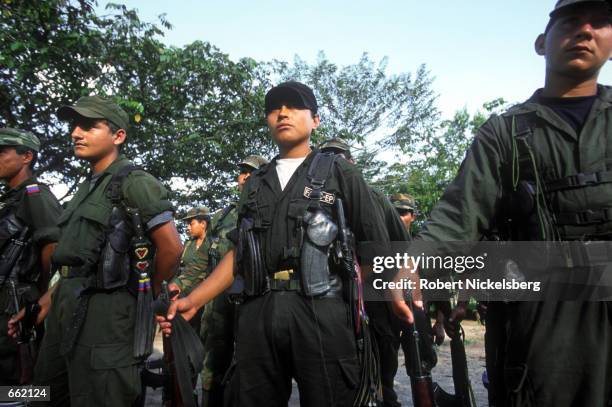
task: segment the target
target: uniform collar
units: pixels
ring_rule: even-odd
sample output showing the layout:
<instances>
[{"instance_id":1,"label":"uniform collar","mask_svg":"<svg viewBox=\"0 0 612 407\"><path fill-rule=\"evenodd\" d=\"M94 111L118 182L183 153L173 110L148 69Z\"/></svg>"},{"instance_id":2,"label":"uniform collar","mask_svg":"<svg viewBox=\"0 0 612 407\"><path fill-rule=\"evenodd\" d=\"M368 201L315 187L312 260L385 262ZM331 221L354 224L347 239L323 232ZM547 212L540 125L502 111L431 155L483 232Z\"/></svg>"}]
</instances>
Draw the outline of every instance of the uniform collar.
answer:
<instances>
[{"instance_id":1,"label":"uniform collar","mask_svg":"<svg viewBox=\"0 0 612 407\"><path fill-rule=\"evenodd\" d=\"M577 139L578 135L572 127L556 114L553 110L546 106L542 105L539 101L543 89L538 89L527 101L511 108L501 116L508 117L525 114L534 114L560 130ZM612 87L597 84L597 96L585 124L591 120L604 110L612 106Z\"/></svg>"},{"instance_id":2,"label":"uniform collar","mask_svg":"<svg viewBox=\"0 0 612 407\"><path fill-rule=\"evenodd\" d=\"M95 180L100 178L104 175L109 174L114 175L122 167L130 162L124 154L120 154L115 161L112 162L107 168L100 172L95 174L91 171L89 176L90 180Z\"/></svg>"},{"instance_id":3,"label":"uniform collar","mask_svg":"<svg viewBox=\"0 0 612 407\"><path fill-rule=\"evenodd\" d=\"M276 172L276 165L277 161L280 157L277 154L270 162L264 166L259 170L262 178L272 189L276 194L280 195L287 192L290 189L286 187L284 191L281 190L280 183L278 176ZM317 148L313 148L311 152L307 155L305 159L301 164L295 171L292 178L306 167L307 169L314 157L319 151Z\"/></svg>"}]
</instances>

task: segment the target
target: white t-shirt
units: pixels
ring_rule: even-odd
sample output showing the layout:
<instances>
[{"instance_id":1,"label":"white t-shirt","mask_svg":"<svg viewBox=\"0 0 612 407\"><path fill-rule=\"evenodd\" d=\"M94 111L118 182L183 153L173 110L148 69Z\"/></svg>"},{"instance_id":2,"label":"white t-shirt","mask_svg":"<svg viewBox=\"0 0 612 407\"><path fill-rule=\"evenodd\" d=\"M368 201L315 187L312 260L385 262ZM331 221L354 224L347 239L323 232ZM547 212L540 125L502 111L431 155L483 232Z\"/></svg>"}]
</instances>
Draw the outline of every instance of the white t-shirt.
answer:
<instances>
[{"instance_id":1,"label":"white t-shirt","mask_svg":"<svg viewBox=\"0 0 612 407\"><path fill-rule=\"evenodd\" d=\"M296 170L304 161L307 157L303 157L297 158L276 159L276 169L279 180L281 186L281 190L284 190L287 184L292 176Z\"/></svg>"}]
</instances>

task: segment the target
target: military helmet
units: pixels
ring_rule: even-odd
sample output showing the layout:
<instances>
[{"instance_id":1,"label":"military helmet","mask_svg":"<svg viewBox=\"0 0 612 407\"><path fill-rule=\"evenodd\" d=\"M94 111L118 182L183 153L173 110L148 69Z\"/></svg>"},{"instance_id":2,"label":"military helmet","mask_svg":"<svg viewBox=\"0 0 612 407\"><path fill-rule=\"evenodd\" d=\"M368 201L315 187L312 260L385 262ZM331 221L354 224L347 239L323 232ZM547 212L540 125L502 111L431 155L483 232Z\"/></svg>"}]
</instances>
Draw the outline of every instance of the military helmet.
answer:
<instances>
[{"instance_id":1,"label":"military helmet","mask_svg":"<svg viewBox=\"0 0 612 407\"><path fill-rule=\"evenodd\" d=\"M5 128L0 128L0 146L21 146L26 147L36 152L39 152L41 143L37 136L32 133L28 131L12 128L7 127Z\"/></svg>"},{"instance_id":2,"label":"military helmet","mask_svg":"<svg viewBox=\"0 0 612 407\"><path fill-rule=\"evenodd\" d=\"M262 165L267 164L269 161L265 158L259 155L249 155L237 165L241 166L239 167L248 167L253 170L259 169Z\"/></svg>"},{"instance_id":3,"label":"military helmet","mask_svg":"<svg viewBox=\"0 0 612 407\"><path fill-rule=\"evenodd\" d=\"M319 149L324 152L330 150L334 152L344 153L349 159L351 156L351 152L349 144L343 139L339 137L335 137L330 139L326 140L320 144Z\"/></svg>"},{"instance_id":4,"label":"military helmet","mask_svg":"<svg viewBox=\"0 0 612 407\"><path fill-rule=\"evenodd\" d=\"M200 206L202 207L196 207L189 210L184 217L180 218L184 221L189 221L194 218L199 217L206 218L210 218L210 209L204 206Z\"/></svg>"},{"instance_id":5,"label":"military helmet","mask_svg":"<svg viewBox=\"0 0 612 407\"><path fill-rule=\"evenodd\" d=\"M410 195L401 193L397 193L390 196L390 200L394 207L398 210L406 210L416 212L416 203L414 199Z\"/></svg>"}]
</instances>

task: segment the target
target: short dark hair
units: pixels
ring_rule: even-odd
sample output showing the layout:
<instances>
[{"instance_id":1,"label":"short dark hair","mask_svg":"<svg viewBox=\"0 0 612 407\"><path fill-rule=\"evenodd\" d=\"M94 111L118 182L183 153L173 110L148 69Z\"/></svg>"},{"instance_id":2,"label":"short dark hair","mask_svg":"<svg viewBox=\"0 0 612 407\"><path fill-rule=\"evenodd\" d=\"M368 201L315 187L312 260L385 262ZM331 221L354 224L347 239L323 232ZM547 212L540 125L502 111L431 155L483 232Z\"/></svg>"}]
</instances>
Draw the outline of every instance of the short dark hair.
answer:
<instances>
[{"instance_id":1,"label":"short dark hair","mask_svg":"<svg viewBox=\"0 0 612 407\"><path fill-rule=\"evenodd\" d=\"M32 159L29 165L29 169L33 170L38 158L38 152L35 151L27 147L23 146L15 146L15 150L17 154L22 155L26 154L28 151L32 153Z\"/></svg>"},{"instance_id":2,"label":"short dark hair","mask_svg":"<svg viewBox=\"0 0 612 407\"><path fill-rule=\"evenodd\" d=\"M200 222L207 221L205 222L209 223L211 218L210 217L209 215L198 215L191 219L194 219Z\"/></svg>"}]
</instances>

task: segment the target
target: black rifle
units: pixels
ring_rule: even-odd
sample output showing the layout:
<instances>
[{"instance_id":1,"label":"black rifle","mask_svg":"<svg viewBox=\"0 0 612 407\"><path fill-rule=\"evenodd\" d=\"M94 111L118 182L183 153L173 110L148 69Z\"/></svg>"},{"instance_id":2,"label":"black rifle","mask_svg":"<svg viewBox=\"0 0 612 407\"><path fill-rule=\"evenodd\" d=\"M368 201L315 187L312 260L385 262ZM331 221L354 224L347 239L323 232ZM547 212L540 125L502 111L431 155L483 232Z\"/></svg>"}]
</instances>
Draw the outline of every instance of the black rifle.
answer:
<instances>
[{"instance_id":1,"label":"black rifle","mask_svg":"<svg viewBox=\"0 0 612 407\"><path fill-rule=\"evenodd\" d=\"M175 407L188 406L186 407L196 406L196 397L194 393L195 380L203 367L204 350L200 339L191 326L178 312L172 322L172 335L168 338L164 336L163 340L164 350L164 359L166 370L170 372L173 384L164 386L164 405ZM156 315L166 316L169 308L171 295L168 291L168 284L164 281L162 285L162 291L153 304L154 311Z\"/></svg>"},{"instance_id":2,"label":"black rifle","mask_svg":"<svg viewBox=\"0 0 612 407\"><path fill-rule=\"evenodd\" d=\"M5 313L11 316L17 314L24 304L25 315L23 319L19 321L17 326L18 332L17 338L20 375L19 384L30 384L33 376L33 367L36 357L36 348L34 342L36 338L36 333L34 329L37 314L40 309L39 305L35 302L26 302L22 301L31 288L28 286L20 286L18 282L18 268L17 264L22 254L24 249L29 243L27 237L29 230L28 226L24 226L17 237L11 239L0 257L0 276L3 276L8 286L10 301Z\"/></svg>"},{"instance_id":3,"label":"black rifle","mask_svg":"<svg viewBox=\"0 0 612 407\"><path fill-rule=\"evenodd\" d=\"M451 351L452 368L453 380L455 391L454 395L449 394L436 384L434 390L435 399L437 404L441 407L476 407L476 402L469 378L466 354L464 344L464 339L465 335L460 323L456 323L455 335L451 339L450 347ZM450 302L446 301L437 303L439 308L448 319L451 314L451 307Z\"/></svg>"},{"instance_id":4,"label":"black rifle","mask_svg":"<svg viewBox=\"0 0 612 407\"><path fill-rule=\"evenodd\" d=\"M338 224L338 241L339 245L336 256L339 261L345 290L345 296L349 303L352 322L354 326L361 368L361 376L353 406L374 406L379 405L381 392L379 365L379 357L373 335L371 335L369 323L361 296L361 277L358 272L353 254L353 245L352 234L347 225L341 198L336 198L336 209Z\"/></svg>"},{"instance_id":5,"label":"black rifle","mask_svg":"<svg viewBox=\"0 0 612 407\"><path fill-rule=\"evenodd\" d=\"M409 307L413 313L414 321L412 328L411 352L407 359L407 363L411 364L410 375L413 401L414 407L435 407L434 391L431 374L423 368L423 364L421 356L421 335L417 327L417 318L423 316L427 319L427 316L423 313L418 314L415 308L412 304L411 298L407 298L407 302ZM430 321L424 321L426 324Z\"/></svg>"}]
</instances>

